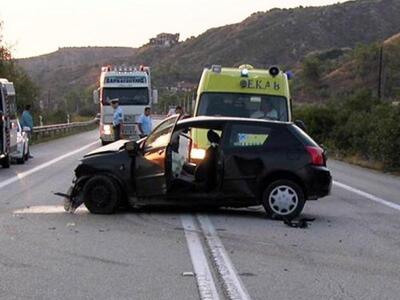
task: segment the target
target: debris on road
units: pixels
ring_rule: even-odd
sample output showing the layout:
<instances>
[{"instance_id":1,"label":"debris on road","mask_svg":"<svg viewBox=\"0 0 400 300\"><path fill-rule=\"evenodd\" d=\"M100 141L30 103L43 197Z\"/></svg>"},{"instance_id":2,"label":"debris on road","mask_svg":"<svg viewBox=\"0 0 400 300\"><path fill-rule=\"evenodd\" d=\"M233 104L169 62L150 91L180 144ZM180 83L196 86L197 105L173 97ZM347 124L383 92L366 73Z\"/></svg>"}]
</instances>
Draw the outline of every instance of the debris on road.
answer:
<instances>
[{"instance_id":1,"label":"debris on road","mask_svg":"<svg viewBox=\"0 0 400 300\"><path fill-rule=\"evenodd\" d=\"M183 272L182 275L184 277L191 277L195 276L195 273L193 272Z\"/></svg>"},{"instance_id":2,"label":"debris on road","mask_svg":"<svg viewBox=\"0 0 400 300\"><path fill-rule=\"evenodd\" d=\"M310 224L307 222L311 222L315 221L315 218L303 218L297 221L289 220L290 219L285 219L283 220L284 224L288 226L293 228L297 228L306 229Z\"/></svg>"}]
</instances>

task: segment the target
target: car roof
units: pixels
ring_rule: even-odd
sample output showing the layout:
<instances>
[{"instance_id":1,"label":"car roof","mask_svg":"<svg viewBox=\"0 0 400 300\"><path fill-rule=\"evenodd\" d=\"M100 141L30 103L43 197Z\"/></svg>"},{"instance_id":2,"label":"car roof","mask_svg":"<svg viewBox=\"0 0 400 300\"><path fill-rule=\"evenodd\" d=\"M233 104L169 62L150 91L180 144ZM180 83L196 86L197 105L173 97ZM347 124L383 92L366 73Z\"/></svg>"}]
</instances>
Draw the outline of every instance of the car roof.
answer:
<instances>
[{"instance_id":1,"label":"car roof","mask_svg":"<svg viewBox=\"0 0 400 300\"><path fill-rule=\"evenodd\" d=\"M292 124L291 122L278 121L258 119L245 118L235 117L223 117L201 116L196 116L198 117L194 117L181 120L178 123L178 125L196 125L215 123L245 123L257 125L268 125L266 124L282 125L284 126Z\"/></svg>"}]
</instances>

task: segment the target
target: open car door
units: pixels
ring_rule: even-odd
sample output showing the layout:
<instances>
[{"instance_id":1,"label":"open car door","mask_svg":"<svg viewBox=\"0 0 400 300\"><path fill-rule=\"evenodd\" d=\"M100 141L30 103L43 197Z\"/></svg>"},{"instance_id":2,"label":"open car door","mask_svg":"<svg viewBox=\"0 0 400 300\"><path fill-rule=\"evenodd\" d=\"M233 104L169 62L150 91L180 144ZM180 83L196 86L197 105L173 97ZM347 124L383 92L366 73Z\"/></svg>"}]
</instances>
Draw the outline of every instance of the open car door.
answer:
<instances>
[{"instance_id":1,"label":"open car door","mask_svg":"<svg viewBox=\"0 0 400 300\"><path fill-rule=\"evenodd\" d=\"M167 191L167 175L166 168L168 168L167 160L169 160L167 153L171 138L173 132L176 124L179 119L179 115L174 115L158 125L147 138L144 145L143 151L137 155L136 159L135 174L135 183L138 197L148 197L165 195Z\"/></svg>"}]
</instances>

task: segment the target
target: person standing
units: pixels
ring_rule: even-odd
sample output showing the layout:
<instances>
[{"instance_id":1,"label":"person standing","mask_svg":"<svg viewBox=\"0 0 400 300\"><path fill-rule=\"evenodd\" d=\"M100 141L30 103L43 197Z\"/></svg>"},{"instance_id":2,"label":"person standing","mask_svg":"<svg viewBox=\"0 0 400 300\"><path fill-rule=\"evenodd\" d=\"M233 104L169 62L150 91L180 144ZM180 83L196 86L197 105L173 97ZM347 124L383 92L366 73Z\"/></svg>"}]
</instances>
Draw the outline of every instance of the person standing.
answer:
<instances>
[{"instance_id":1,"label":"person standing","mask_svg":"<svg viewBox=\"0 0 400 300\"><path fill-rule=\"evenodd\" d=\"M21 116L20 123L22 130L26 132L30 142L33 131L33 126L34 126L33 122L33 118L31 112L31 105L27 104L24 109ZM28 154L29 158L33 158L33 156L31 155L29 150L28 149ZM29 131L25 129L29 128Z\"/></svg>"},{"instance_id":2,"label":"person standing","mask_svg":"<svg viewBox=\"0 0 400 300\"><path fill-rule=\"evenodd\" d=\"M31 104L30 106L29 104L25 106L25 108L22 113L21 117L20 124L22 128L27 127L31 130L29 131L32 132L33 130L33 118L30 111L31 109Z\"/></svg>"},{"instance_id":3,"label":"person standing","mask_svg":"<svg viewBox=\"0 0 400 300\"><path fill-rule=\"evenodd\" d=\"M111 101L111 105L114 110L113 117L113 128L115 140L116 141L120 140L121 136L121 127L123 120L123 113L122 109L119 105L119 99L112 99Z\"/></svg>"},{"instance_id":4,"label":"person standing","mask_svg":"<svg viewBox=\"0 0 400 300\"><path fill-rule=\"evenodd\" d=\"M142 137L146 136L150 134L152 130L152 126L151 109L150 107L146 107L143 114L139 117L138 124L140 135Z\"/></svg>"},{"instance_id":5,"label":"person standing","mask_svg":"<svg viewBox=\"0 0 400 300\"><path fill-rule=\"evenodd\" d=\"M176 106L175 110L175 114L182 115L183 115L183 110L181 106Z\"/></svg>"}]
</instances>

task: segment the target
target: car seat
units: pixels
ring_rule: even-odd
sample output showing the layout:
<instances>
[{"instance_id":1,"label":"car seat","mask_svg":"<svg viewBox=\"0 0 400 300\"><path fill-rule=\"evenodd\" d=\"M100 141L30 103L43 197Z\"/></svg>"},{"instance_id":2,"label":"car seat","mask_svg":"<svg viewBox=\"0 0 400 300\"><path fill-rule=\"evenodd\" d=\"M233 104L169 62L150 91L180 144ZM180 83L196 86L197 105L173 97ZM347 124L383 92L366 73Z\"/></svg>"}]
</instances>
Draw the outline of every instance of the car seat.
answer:
<instances>
[{"instance_id":1,"label":"car seat","mask_svg":"<svg viewBox=\"0 0 400 300\"><path fill-rule=\"evenodd\" d=\"M220 141L220 137L214 130L209 130L207 133L207 138L211 145L209 147L206 151L205 157L198 165L195 170L195 181L205 184L206 190L211 190L216 186L217 182L217 169L218 149Z\"/></svg>"}]
</instances>

